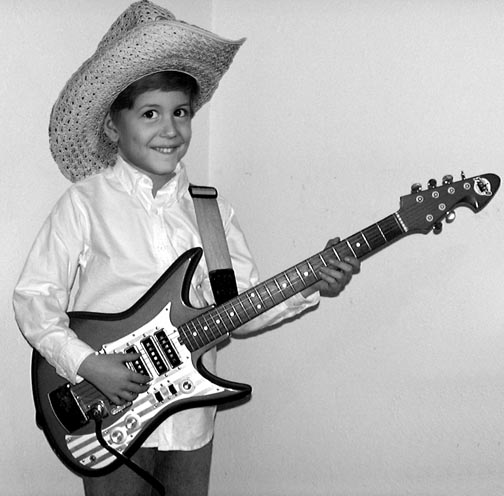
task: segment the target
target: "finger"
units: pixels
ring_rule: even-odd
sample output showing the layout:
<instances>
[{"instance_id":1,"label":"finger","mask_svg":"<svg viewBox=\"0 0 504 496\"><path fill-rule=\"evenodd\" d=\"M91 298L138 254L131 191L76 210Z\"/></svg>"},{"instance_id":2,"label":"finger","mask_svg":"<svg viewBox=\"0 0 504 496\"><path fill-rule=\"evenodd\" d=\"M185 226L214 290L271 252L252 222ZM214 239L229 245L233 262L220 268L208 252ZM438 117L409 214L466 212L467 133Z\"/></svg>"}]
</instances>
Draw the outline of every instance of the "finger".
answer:
<instances>
[{"instance_id":1,"label":"finger","mask_svg":"<svg viewBox=\"0 0 504 496\"><path fill-rule=\"evenodd\" d=\"M135 393L139 394L145 392L149 389L148 385L141 384L137 384L132 382L133 383L128 384L128 385L125 389L129 392Z\"/></svg>"},{"instance_id":2,"label":"finger","mask_svg":"<svg viewBox=\"0 0 504 496\"><path fill-rule=\"evenodd\" d=\"M359 260L353 257L347 257L343 260L349 264L351 265L353 273L356 274L360 272L360 268L361 264Z\"/></svg>"},{"instance_id":3,"label":"finger","mask_svg":"<svg viewBox=\"0 0 504 496\"><path fill-rule=\"evenodd\" d=\"M321 269L320 275L321 279L329 285L331 286L336 285L344 286L348 277L343 272L338 270L325 268L323 271Z\"/></svg>"},{"instance_id":4,"label":"finger","mask_svg":"<svg viewBox=\"0 0 504 496\"><path fill-rule=\"evenodd\" d=\"M141 358L141 354L137 352L129 352L125 353L119 354L124 362L132 362Z\"/></svg>"},{"instance_id":5,"label":"finger","mask_svg":"<svg viewBox=\"0 0 504 496\"><path fill-rule=\"evenodd\" d=\"M117 394L126 400L130 401L137 398L140 394L145 393L148 389L148 387L141 385L130 383Z\"/></svg>"},{"instance_id":6,"label":"finger","mask_svg":"<svg viewBox=\"0 0 504 496\"><path fill-rule=\"evenodd\" d=\"M345 257L344 260L329 259L329 266L333 267L334 269L339 270L345 273L355 274L360 271L360 261L353 257Z\"/></svg>"},{"instance_id":7,"label":"finger","mask_svg":"<svg viewBox=\"0 0 504 496\"><path fill-rule=\"evenodd\" d=\"M145 385L150 383L152 381L152 377L146 375L131 371L130 375L129 376L129 380L133 383L141 385Z\"/></svg>"},{"instance_id":8,"label":"finger","mask_svg":"<svg viewBox=\"0 0 504 496\"><path fill-rule=\"evenodd\" d=\"M138 394L134 392L126 390L118 394L118 395L120 399L123 403L119 403L119 404L123 404L125 402L131 402L135 400L138 396Z\"/></svg>"},{"instance_id":9,"label":"finger","mask_svg":"<svg viewBox=\"0 0 504 496\"><path fill-rule=\"evenodd\" d=\"M321 272L322 272L339 280L343 277L353 274L353 267L349 263L335 260L330 260L327 267L321 267Z\"/></svg>"},{"instance_id":10,"label":"finger","mask_svg":"<svg viewBox=\"0 0 504 496\"><path fill-rule=\"evenodd\" d=\"M120 405L124 404L125 400L119 395L117 394L113 394L115 395L107 395L112 404L119 405Z\"/></svg>"},{"instance_id":11,"label":"finger","mask_svg":"<svg viewBox=\"0 0 504 496\"><path fill-rule=\"evenodd\" d=\"M337 244L340 242L340 238L338 237L336 237L329 240L326 245L326 248Z\"/></svg>"}]
</instances>

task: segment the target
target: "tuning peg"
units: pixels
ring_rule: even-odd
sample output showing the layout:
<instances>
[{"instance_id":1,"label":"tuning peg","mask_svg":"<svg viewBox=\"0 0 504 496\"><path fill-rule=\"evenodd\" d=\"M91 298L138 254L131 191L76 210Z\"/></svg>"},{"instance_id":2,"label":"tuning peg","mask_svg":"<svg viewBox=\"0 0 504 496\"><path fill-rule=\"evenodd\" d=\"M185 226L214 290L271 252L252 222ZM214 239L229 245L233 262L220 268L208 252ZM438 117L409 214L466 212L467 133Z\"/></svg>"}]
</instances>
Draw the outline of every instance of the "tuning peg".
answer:
<instances>
[{"instance_id":1,"label":"tuning peg","mask_svg":"<svg viewBox=\"0 0 504 496\"><path fill-rule=\"evenodd\" d=\"M436 189L437 183L436 179L430 179L428 182L428 188L430 189L434 189L435 187Z\"/></svg>"},{"instance_id":2,"label":"tuning peg","mask_svg":"<svg viewBox=\"0 0 504 496\"><path fill-rule=\"evenodd\" d=\"M452 223L456 218L456 212L452 211L449 211L446 216L446 222L448 223Z\"/></svg>"},{"instance_id":3,"label":"tuning peg","mask_svg":"<svg viewBox=\"0 0 504 496\"><path fill-rule=\"evenodd\" d=\"M421 191L422 187L420 183L414 183L411 187L411 192L413 193L417 193Z\"/></svg>"},{"instance_id":4,"label":"tuning peg","mask_svg":"<svg viewBox=\"0 0 504 496\"><path fill-rule=\"evenodd\" d=\"M442 223L440 222L438 222L434 224L433 229L433 233L436 234L436 235L441 233L442 231Z\"/></svg>"},{"instance_id":5,"label":"tuning peg","mask_svg":"<svg viewBox=\"0 0 504 496\"><path fill-rule=\"evenodd\" d=\"M445 175L443 178L443 184L448 185L453 183L453 176L451 175Z\"/></svg>"}]
</instances>

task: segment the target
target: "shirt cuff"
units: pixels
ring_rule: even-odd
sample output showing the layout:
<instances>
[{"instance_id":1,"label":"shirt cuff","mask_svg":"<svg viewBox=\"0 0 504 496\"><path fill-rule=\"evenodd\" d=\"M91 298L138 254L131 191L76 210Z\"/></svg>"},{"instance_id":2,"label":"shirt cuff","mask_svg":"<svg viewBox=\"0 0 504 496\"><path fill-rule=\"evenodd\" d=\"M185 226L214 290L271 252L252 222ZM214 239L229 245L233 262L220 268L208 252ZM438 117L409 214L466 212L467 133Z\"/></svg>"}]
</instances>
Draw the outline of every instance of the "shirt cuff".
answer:
<instances>
[{"instance_id":1,"label":"shirt cuff","mask_svg":"<svg viewBox=\"0 0 504 496\"><path fill-rule=\"evenodd\" d=\"M68 342L65 347L61 352L61 360L56 368L58 374L67 379L74 384L83 380L83 378L77 373L83 361L89 356L97 352L95 350L84 342L78 339L75 339Z\"/></svg>"},{"instance_id":2,"label":"shirt cuff","mask_svg":"<svg viewBox=\"0 0 504 496\"><path fill-rule=\"evenodd\" d=\"M317 305L320 301L320 294L318 290L307 297L303 297L302 293L297 293L290 298L285 302L289 308L305 307L306 308Z\"/></svg>"}]
</instances>

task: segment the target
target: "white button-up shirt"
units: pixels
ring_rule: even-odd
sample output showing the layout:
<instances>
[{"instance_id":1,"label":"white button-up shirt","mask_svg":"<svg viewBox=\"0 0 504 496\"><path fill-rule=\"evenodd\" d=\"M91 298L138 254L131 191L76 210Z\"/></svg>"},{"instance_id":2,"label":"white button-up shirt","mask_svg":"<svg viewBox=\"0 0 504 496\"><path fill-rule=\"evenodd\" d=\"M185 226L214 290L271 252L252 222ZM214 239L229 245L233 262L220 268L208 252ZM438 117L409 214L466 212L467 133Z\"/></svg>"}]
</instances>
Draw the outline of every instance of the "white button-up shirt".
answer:
<instances>
[{"instance_id":1,"label":"white button-up shirt","mask_svg":"<svg viewBox=\"0 0 504 496\"><path fill-rule=\"evenodd\" d=\"M78 380L77 372L83 360L96 351L78 337L69 327L67 312L73 310L106 313L116 313L129 308L142 296L177 258L190 248L202 245L197 225L193 202L188 190L189 184L184 165L178 164L175 177L152 197L152 182L148 177L118 158L116 165L71 186L56 204L36 238L14 293L14 306L17 322L26 339L56 370L58 374L74 383ZM172 415L149 437L144 446L155 446L163 450L196 449L209 442L213 434L215 407L207 407L186 410ZM257 270L232 208L228 202L219 197L218 199L239 293L259 282ZM297 295L244 325L250 331L265 327L297 314L318 302L318 293L307 299ZM194 273L190 291L191 304L200 308L214 302L204 258ZM215 372L216 352L214 348L204 356L204 364L210 371Z\"/></svg>"}]
</instances>

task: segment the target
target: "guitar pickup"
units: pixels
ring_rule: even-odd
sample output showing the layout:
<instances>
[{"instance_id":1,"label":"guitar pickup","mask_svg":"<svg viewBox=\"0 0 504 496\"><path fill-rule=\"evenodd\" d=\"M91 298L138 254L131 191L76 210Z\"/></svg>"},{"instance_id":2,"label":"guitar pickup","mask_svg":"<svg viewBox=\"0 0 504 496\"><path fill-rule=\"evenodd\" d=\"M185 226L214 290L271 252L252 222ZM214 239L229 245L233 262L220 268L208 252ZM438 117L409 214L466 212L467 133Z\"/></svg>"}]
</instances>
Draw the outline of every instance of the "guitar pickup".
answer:
<instances>
[{"instance_id":1,"label":"guitar pickup","mask_svg":"<svg viewBox=\"0 0 504 496\"><path fill-rule=\"evenodd\" d=\"M154 367L158 375L162 375L168 372L168 367L164 361L160 353L157 348L153 338L149 336L141 341L141 343Z\"/></svg>"},{"instance_id":2,"label":"guitar pickup","mask_svg":"<svg viewBox=\"0 0 504 496\"><path fill-rule=\"evenodd\" d=\"M148 376L149 376L149 373L145 364L141 357L133 361L129 362L128 361L129 368L133 368L134 371L143 375ZM125 353L138 353L138 351L136 347L135 346L131 346L125 350L124 349Z\"/></svg>"},{"instance_id":3,"label":"guitar pickup","mask_svg":"<svg viewBox=\"0 0 504 496\"><path fill-rule=\"evenodd\" d=\"M181 361L174 347L163 329L155 333L155 337L156 337L161 348L168 362L173 369L181 365Z\"/></svg>"}]
</instances>

